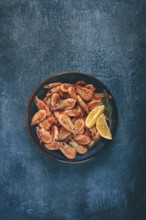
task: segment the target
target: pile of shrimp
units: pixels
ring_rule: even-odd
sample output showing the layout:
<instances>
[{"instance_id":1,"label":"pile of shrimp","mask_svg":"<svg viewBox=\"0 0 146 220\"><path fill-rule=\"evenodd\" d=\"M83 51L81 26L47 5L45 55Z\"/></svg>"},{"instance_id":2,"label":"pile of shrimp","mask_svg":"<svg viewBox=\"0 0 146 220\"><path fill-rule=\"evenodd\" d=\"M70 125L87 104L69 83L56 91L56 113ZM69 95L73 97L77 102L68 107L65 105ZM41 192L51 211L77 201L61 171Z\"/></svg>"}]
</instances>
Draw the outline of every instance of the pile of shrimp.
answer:
<instances>
[{"instance_id":1,"label":"pile of shrimp","mask_svg":"<svg viewBox=\"0 0 146 220\"><path fill-rule=\"evenodd\" d=\"M69 159L74 159L77 153L80 154L84 154L99 141L101 137L96 129L95 125L89 129L86 127L85 122L87 116L92 109L99 105L103 104L103 100L104 96L103 93L95 93L95 87L91 84L87 84L83 81L77 81L75 84L56 82L45 85L46 93L45 97L42 100L35 96L34 99L35 104L38 110L32 119L31 124L32 126L36 126L36 132L39 139L41 143L43 143L46 148L50 150L59 150Z\"/></svg>"}]
</instances>

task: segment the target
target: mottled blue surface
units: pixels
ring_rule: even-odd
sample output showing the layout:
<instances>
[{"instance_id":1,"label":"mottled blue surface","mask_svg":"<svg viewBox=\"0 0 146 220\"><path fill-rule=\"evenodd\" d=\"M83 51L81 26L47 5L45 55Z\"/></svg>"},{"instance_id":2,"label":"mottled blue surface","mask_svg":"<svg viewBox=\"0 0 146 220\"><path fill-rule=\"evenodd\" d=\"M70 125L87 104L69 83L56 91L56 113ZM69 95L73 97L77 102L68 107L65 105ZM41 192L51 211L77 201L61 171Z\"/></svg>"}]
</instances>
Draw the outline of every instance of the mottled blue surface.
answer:
<instances>
[{"instance_id":1,"label":"mottled blue surface","mask_svg":"<svg viewBox=\"0 0 146 220\"><path fill-rule=\"evenodd\" d=\"M146 100L146 0L113 0L109 1L103 0L73 0L0 0L0 46L1 50L0 57L0 194L0 220L105 220L146 220L146 214ZM34 146L26 130L25 115L27 104L34 89L38 84L52 74L63 71L79 71L89 73L103 81L112 92L117 102L119 113L119 124L116 136L111 147L104 153L90 162L75 165L56 162L46 157Z\"/></svg>"}]
</instances>

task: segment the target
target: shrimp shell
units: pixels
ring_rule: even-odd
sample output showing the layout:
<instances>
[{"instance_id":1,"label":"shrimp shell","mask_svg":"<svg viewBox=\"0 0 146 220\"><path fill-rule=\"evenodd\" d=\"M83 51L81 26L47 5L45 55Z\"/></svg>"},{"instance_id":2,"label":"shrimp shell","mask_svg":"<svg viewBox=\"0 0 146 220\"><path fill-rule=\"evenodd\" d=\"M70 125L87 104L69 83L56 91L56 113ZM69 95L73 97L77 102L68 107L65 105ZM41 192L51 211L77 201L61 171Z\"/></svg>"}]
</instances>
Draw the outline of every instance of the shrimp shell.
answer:
<instances>
[{"instance_id":1,"label":"shrimp shell","mask_svg":"<svg viewBox=\"0 0 146 220\"><path fill-rule=\"evenodd\" d=\"M93 95L93 99L103 99L104 97L104 93L94 93Z\"/></svg>"},{"instance_id":2,"label":"shrimp shell","mask_svg":"<svg viewBox=\"0 0 146 220\"><path fill-rule=\"evenodd\" d=\"M82 131L85 125L85 124L83 119L77 119L75 122L74 127L74 131L71 133L78 134L81 132L81 129Z\"/></svg>"},{"instance_id":3,"label":"shrimp shell","mask_svg":"<svg viewBox=\"0 0 146 220\"><path fill-rule=\"evenodd\" d=\"M89 136L83 135L78 135L74 136L74 139L78 144L83 145L88 145L90 142L91 141Z\"/></svg>"},{"instance_id":4,"label":"shrimp shell","mask_svg":"<svg viewBox=\"0 0 146 220\"><path fill-rule=\"evenodd\" d=\"M92 92L93 92L97 89L91 84L88 84L84 87L86 88Z\"/></svg>"},{"instance_id":5,"label":"shrimp shell","mask_svg":"<svg viewBox=\"0 0 146 220\"><path fill-rule=\"evenodd\" d=\"M60 89L59 94L62 99L65 99L70 98L68 94L69 93L64 92L61 90Z\"/></svg>"},{"instance_id":6,"label":"shrimp shell","mask_svg":"<svg viewBox=\"0 0 146 220\"><path fill-rule=\"evenodd\" d=\"M43 102L48 106L46 107L50 108L50 97L48 96L49 97L45 97L43 100Z\"/></svg>"},{"instance_id":7,"label":"shrimp shell","mask_svg":"<svg viewBox=\"0 0 146 220\"><path fill-rule=\"evenodd\" d=\"M76 142L72 140L68 143L74 148L76 148L74 149L78 152L77 153L81 154L85 154L87 151L87 147L80 145Z\"/></svg>"},{"instance_id":8,"label":"shrimp shell","mask_svg":"<svg viewBox=\"0 0 146 220\"><path fill-rule=\"evenodd\" d=\"M96 126L94 126L89 129L89 130L91 134L90 137L91 135L92 140L94 140L96 142L100 140L101 138L101 137L96 128Z\"/></svg>"},{"instance_id":9,"label":"shrimp shell","mask_svg":"<svg viewBox=\"0 0 146 220\"><path fill-rule=\"evenodd\" d=\"M60 86L61 85L57 86L49 90L51 91L48 91L52 93L50 94L57 93L60 91Z\"/></svg>"},{"instance_id":10,"label":"shrimp shell","mask_svg":"<svg viewBox=\"0 0 146 220\"><path fill-rule=\"evenodd\" d=\"M59 145L59 142L51 142L53 143L45 144L44 144L47 149L52 150L56 150L60 149L61 145Z\"/></svg>"},{"instance_id":11,"label":"shrimp shell","mask_svg":"<svg viewBox=\"0 0 146 220\"><path fill-rule=\"evenodd\" d=\"M51 115L52 116L47 117L44 121L40 122L39 125L40 128L44 128L45 130L49 130L52 125L57 123L57 121L55 117Z\"/></svg>"},{"instance_id":12,"label":"shrimp shell","mask_svg":"<svg viewBox=\"0 0 146 220\"><path fill-rule=\"evenodd\" d=\"M80 135L84 134L85 129L83 128L83 129L79 131L81 132L78 132L79 135L82 134Z\"/></svg>"},{"instance_id":13,"label":"shrimp shell","mask_svg":"<svg viewBox=\"0 0 146 220\"><path fill-rule=\"evenodd\" d=\"M96 107L97 106L101 105L103 102L103 100L101 99L96 99L98 100L93 100L88 103L87 106L90 111Z\"/></svg>"},{"instance_id":14,"label":"shrimp shell","mask_svg":"<svg viewBox=\"0 0 146 220\"><path fill-rule=\"evenodd\" d=\"M82 108L82 110L83 108L85 112L89 113L89 110L87 106L83 100L79 95L77 95L77 99L79 104Z\"/></svg>"},{"instance_id":15,"label":"shrimp shell","mask_svg":"<svg viewBox=\"0 0 146 220\"><path fill-rule=\"evenodd\" d=\"M71 132L67 130L63 127L61 127L59 133L59 140L64 140L68 137L70 136Z\"/></svg>"},{"instance_id":16,"label":"shrimp shell","mask_svg":"<svg viewBox=\"0 0 146 220\"><path fill-rule=\"evenodd\" d=\"M68 159L74 159L76 156L76 149L69 145L64 142L60 142L61 145L60 150Z\"/></svg>"},{"instance_id":17,"label":"shrimp shell","mask_svg":"<svg viewBox=\"0 0 146 220\"><path fill-rule=\"evenodd\" d=\"M50 132L47 131L43 128L36 127L36 132L40 140L40 142L47 143L51 143L52 139L52 137L50 133Z\"/></svg>"},{"instance_id":18,"label":"shrimp shell","mask_svg":"<svg viewBox=\"0 0 146 220\"><path fill-rule=\"evenodd\" d=\"M46 111L42 109L40 110L36 113L35 114L32 119L31 121L31 125L35 125L39 123L45 119L46 117Z\"/></svg>"},{"instance_id":19,"label":"shrimp shell","mask_svg":"<svg viewBox=\"0 0 146 220\"><path fill-rule=\"evenodd\" d=\"M74 108L70 110L65 110L64 113L71 117L79 117L77 116L81 115L82 111L83 112L81 108L79 107L81 106L77 106L77 108Z\"/></svg>"},{"instance_id":20,"label":"shrimp shell","mask_svg":"<svg viewBox=\"0 0 146 220\"><path fill-rule=\"evenodd\" d=\"M72 86L68 88L68 93L70 96L72 98L76 100L77 100L77 95L76 94L75 87Z\"/></svg>"},{"instance_id":21,"label":"shrimp shell","mask_svg":"<svg viewBox=\"0 0 146 220\"><path fill-rule=\"evenodd\" d=\"M71 109L75 106L76 100L75 100L71 98L67 98L69 99L62 100L53 107L53 110L60 110Z\"/></svg>"},{"instance_id":22,"label":"shrimp shell","mask_svg":"<svg viewBox=\"0 0 146 220\"><path fill-rule=\"evenodd\" d=\"M68 118L70 117L65 114L61 113L61 114L58 112L54 112L54 114L60 124L67 130L73 133L73 130L74 126L70 118Z\"/></svg>"},{"instance_id":23,"label":"shrimp shell","mask_svg":"<svg viewBox=\"0 0 146 220\"><path fill-rule=\"evenodd\" d=\"M62 86L60 87L63 92L68 92L68 88L73 85L68 83L64 83L60 85Z\"/></svg>"},{"instance_id":24,"label":"shrimp shell","mask_svg":"<svg viewBox=\"0 0 146 220\"><path fill-rule=\"evenodd\" d=\"M52 126L51 131L52 138L55 143L58 139L59 135L59 131L57 126Z\"/></svg>"},{"instance_id":25,"label":"shrimp shell","mask_svg":"<svg viewBox=\"0 0 146 220\"><path fill-rule=\"evenodd\" d=\"M86 82L82 80L80 80L76 82L75 85L83 86L86 85Z\"/></svg>"},{"instance_id":26,"label":"shrimp shell","mask_svg":"<svg viewBox=\"0 0 146 220\"><path fill-rule=\"evenodd\" d=\"M84 87L80 86L76 86L76 90L77 94L79 94L83 100L84 99L86 101L88 101L92 99L93 93L92 91Z\"/></svg>"},{"instance_id":27,"label":"shrimp shell","mask_svg":"<svg viewBox=\"0 0 146 220\"><path fill-rule=\"evenodd\" d=\"M60 100L60 97L58 93L54 93L54 95L53 93L50 99L50 103L51 107L52 107L57 104Z\"/></svg>"},{"instance_id":28,"label":"shrimp shell","mask_svg":"<svg viewBox=\"0 0 146 220\"><path fill-rule=\"evenodd\" d=\"M88 145L88 147L89 149L93 147L94 146L96 142L92 140Z\"/></svg>"},{"instance_id":29,"label":"shrimp shell","mask_svg":"<svg viewBox=\"0 0 146 220\"><path fill-rule=\"evenodd\" d=\"M47 105L41 100L36 96L34 97L34 101L38 109L39 110L44 109L46 111L46 115L49 116L51 113Z\"/></svg>"}]
</instances>

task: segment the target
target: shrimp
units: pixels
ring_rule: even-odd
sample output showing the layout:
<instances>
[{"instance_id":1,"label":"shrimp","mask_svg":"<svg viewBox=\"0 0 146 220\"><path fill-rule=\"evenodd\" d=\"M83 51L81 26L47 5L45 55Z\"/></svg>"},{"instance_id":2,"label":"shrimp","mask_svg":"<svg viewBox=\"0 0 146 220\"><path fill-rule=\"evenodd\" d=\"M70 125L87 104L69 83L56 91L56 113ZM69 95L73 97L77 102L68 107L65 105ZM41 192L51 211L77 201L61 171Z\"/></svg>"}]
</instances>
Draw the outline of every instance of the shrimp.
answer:
<instances>
[{"instance_id":1,"label":"shrimp","mask_svg":"<svg viewBox=\"0 0 146 220\"><path fill-rule=\"evenodd\" d=\"M77 133L80 135L84 134L85 129L84 128Z\"/></svg>"},{"instance_id":2,"label":"shrimp","mask_svg":"<svg viewBox=\"0 0 146 220\"><path fill-rule=\"evenodd\" d=\"M52 139L52 137L50 133L50 132L47 131L43 128L36 127L36 132L40 140L40 142L47 143L51 143Z\"/></svg>"},{"instance_id":3,"label":"shrimp","mask_svg":"<svg viewBox=\"0 0 146 220\"><path fill-rule=\"evenodd\" d=\"M85 87L86 88L92 92L96 91L95 90L95 87L91 84L87 84Z\"/></svg>"},{"instance_id":4,"label":"shrimp","mask_svg":"<svg viewBox=\"0 0 146 220\"><path fill-rule=\"evenodd\" d=\"M91 135L91 134L88 128L86 128L84 134L85 135L90 137Z\"/></svg>"},{"instance_id":5,"label":"shrimp","mask_svg":"<svg viewBox=\"0 0 146 220\"><path fill-rule=\"evenodd\" d=\"M67 130L63 127L62 126L59 132L59 140L64 140L68 137L70 136L71 132Z\"/></svg>"},{"instance_id":6,"label":"shrimp","mask_svg":"<svg viewBox=\"0 0 146 220\"><path fill-rule=\"evenodd\" d=\"M64 142L60 142L61 148L60 146L60 151L69 159L74 159L76 156L76 149L69 145Z\"/></svg>"},{"instance_id":7,"label":"shrimp","mask_svg":"<svg viewBox=\"0 0 146 220\"><path fill-rule=\"evenodd\" d=\"M51 133L53 140L51 141L56 142L58 139L59 135L59 131L57 126L52 126L51 131Z\"/></svg>"},{"instance_id":8,"label":"shrimp","mask_svg":"<svg viewBox=\"0 0 146 220\"><path fill-rule=\"evenodd\" d=\"M50 100L51 100L49 96L47 98L46 96L43 100L43 102L48 106L46 107L50 108Z\"/></svg>"},{"instance_id":9,"label":"shrimp","mask_svg":"<svg viewBox=\"0 0 146 220\"><path fill-rule=\"evenodd\" d=\"M45 130L49 130L50 128L53 124L57 124L57 121L55 117L51 115L52 116L47 117L44 121L40 122L39 125L40 128L44 128Z\"/></svg>"},{"instance_id":10,"label":"shrimp","mask_svg":"<svg viewBox=\"0 0 146 220\"><path fill-rule=\"evenodd\" d=\"M76 91L78 95L80 95L83 100L88 101L92 99L93 93L92 91L84 87L80 86L76 86Z\"/></svg>"},{"instance_id":11,"label":"shrimp","mask_svg":"<svg viewBox=\"0 0 146 220\"><path fill-rule=\"evenodd\" d=\"M64 92L61 90L59 92L60 97L64 99L69 98L68 93Z\"/></svg>"},{"instance_id":12,"label":"shrimp","mask_svg":"<svg viewBox=\"0 0 146 220\"><path fill-rule=\"evenodd\" d=\"M75 106L76 100L75 100L71 98L67 98L69 99L62 100L53 107L53 110L58 110L71 109Z\"/></svg>"},{"instance_id":13,"label":"shrimp","mask_svg":"<svg viewBox=\"0 0 146 220\"><path fill-rule=\"evenodd\" d=\"M89 149L93 147L94 146L96 142L92 140L88 145L88 147Z\"/></svg>"},{"instance_id":14,"label":"shrimp","mask_svg":"<svg viewBox=\"0 0 146 220\"><path fill-rule=\"evenodd\" d=\"M56 150L60 149L61 145L60 146L59 142L52 142L48 144L44 144L47 149L52 150Z\"/></svg>"},{"instance_id":15,"label":"shrimp","mask_svg":"<svg viewBox=\"0 0 146 220\"><path fill-rule=\"evenodd\" d=\"M99 99L95 100L97 99L90 101L87 105L88 109L91 111L93 109L97 106L103 104L103 100L101 99Z\"/></svg>"},{"instance_id":16,"label":"shrimp","mask_svg":"<svg viewBox=\"0 0 146 220\"><path fill-rule=\"evenodd\" d=\"M50 99L50 103L51 107L52 107L57 104L60 100L59 94L58 93L54 93L54 95L53 93Z\"/></svg>"},{"instance_id":17,"label":"shrimp","mask_svg":"<svg viewBox=\"0 0 146 220\"><path fill-rule=\"evenodd\" d=\"M104 97L104 93L94 93L93 95L93 99L103 99ZM112 96L110 95L107 97L110 99L112 99Z\"/></svg>"},{"instance_id":18,"label":"shrimp","mask_svg":"<svg viewBox=\"0 0 146 220\"><path fill-rule=\"evenodd\" d=\"M76 148L74 149L78 152L77 153L81 154L85 154L87 151L87 147L80 145L76 142L72 140L68 143L74 148Z\"/></svg>"},{"instance_id":19,"label":"shrimp","mask_svg":"<svg viewBox=\"0 0 146 220\"><path fill-rule=\"evenodd\" d=\"M75 137L74 135L74 140L79 144L84 145L88 145L90 142L90 137L85 135L76 135Z\"/></svg>"},{"instance_id":20,"label":"shrimp","mask_svg":"<svg viewBox=\"0 0 146 220\"><path fill-rule=\"evenodd\" d=\"M80 80L76 82L75 85L83 86L86 85L86 82L82 80Z\"/></svg>"},{"instance_id":21,"label":"shrimp","mask_svg":"<svg viewBox=\"0 0 146 220\"><path fill-rule=\"evenodd\" d=\"M96 142L100 140L101 138L101 137L96 128L96 126L94 126L90 128L89 131L90 131L92 140L94 140Z\"/></svg>"},{"instance_id":22,"label":"shrimp","mask_svg":"<svg viewBox=\"0 0 146 220\"><path fill-rule=\"evenodd\" d=\"M77 106L77 108L74 108L70 110L65 110L64 113L71 117L78 117L80 115L82 115L80 114L84 111L79 107L81 106Z\"/></svg>"},{"instance_id":23,"label":"shrimp","mask_svg":"<svg viewBox=\"0 0 146 220\"><path fill-rule=\"evenodd\" d=\"M46 111L46 115L49 116L51 113L47 105L41 100L36 96L34 97L34 101L38 109L39 110L44 109Z\"/></svg>"},{"instance_id":24,"label":"shrimp","mask_svg":"<svg viewBox=\"0 0 146 220\"><path fill-rule=\"evenodd\" d=\"M31 121L31 125L35 125L42 121L46 118L46 111L42 109L40 110L36 113L35 114L32 119Z\"/></svg>"},{"instance_id":25,"label":"shrimp","mask_svg":"<svg viewBox=\"0 0 146 220\"><path fill-rule=\"evenodd\" d=\"M51 89L50 89L48 93L46 93L46 97L48 97L52 96L52 94L61 92L60 91L60 86L57 86L55 87Z\"/></svg>"},{"instance_id":26,"label":"shrimp","mask_svg":"<svg viewBox=\"0 0 146 220\"><path fill-rule=\"evenodd\" d=\"M85 125L84 120L82 119L78 119L76 121L75 120L74 129L72 133L77 134L79 134L81 131L81 129L82 131Z\"/></svg>"},{"instance_id":27,"label":"shrimp","mask_svg":"<svg viewBox=\"0 0 146 220\"><path fill-rule=\"evenodd\" d=\"M61 114L58 112L54 112L54 114L60 124L67 130L73 133L74 132L73 129L74 131L74 126L70 118L68 118L70 117L65 114L61 113Z\"/></svg>"},{"instance_id":28,"label":"shrimp","mask_svg":"<svg viewBox=\"0 0 146 220\"><path fill-rule=\"evenodd\" d=\"M50 93L51 91L51 94L56 93L58 93L60 90L60 86L61 85L57 86L49 90Z\"/></svg>"},{"instance_id":29,"label":"shrimp","mask_svg":"<svg viewBox=\"0 0 146 220\"><path fill-rule=\"evenodd\" d=\"M59 123L65 128L73 133L74 127L74 126L70 118L65 114L61 114L59 118Z\"/></svg>"},{"instance_id":30,"label":"shrimp","mask_svg":"<svg viewBox=\"0 0 146 220\"><path fill-rule=\"evenodd\" d=\"M97 99L103 99L104 97L104 93L94 93L93 95L93 99L99 100Z\"/></svg>"},{"instance_id":31,"label":"shrimp","mask_svg":"<svg viewBox=\"0 0 146 220\"><path fill-rule=\"evenodd\" d=\"M61 85L61 82L53 82L55 83L51 83L44 86L45 89L52 89L53 88Z\"/></svg>"},{"instance_id":32,"label":"shrimp","mask_svg":"<svg viewBox=\"0 0 146 220\"><path fill-rule=\"evenodd\" d=\"M77 99L79 104L82 108L82 110L83 108L85 112L89 113L89 110L87 106L83 100L79 95L77 95Z\"/></svg>"},{"instance_id":33,"label":"shrimp","mask_svg":"<svg viewBox=\"0 0 146 220\"><path fill-rule=\"evenodd\" d=\"M61 91L66 92L68 92L68 88L73 85L68 83L63 83L60 88L61 88Z\"/></svg>"},{"instance_id":34,"label":"shrimp","mask_svg":"<svg viewBox=\"0 0 146 220\"><path fill-rule=\"evenodd\" d=\"M72 86L68 88L68 93L70 97L76 100L77 100L77 95L76 94L75 87Z\"/></svg>"}]
</instances>

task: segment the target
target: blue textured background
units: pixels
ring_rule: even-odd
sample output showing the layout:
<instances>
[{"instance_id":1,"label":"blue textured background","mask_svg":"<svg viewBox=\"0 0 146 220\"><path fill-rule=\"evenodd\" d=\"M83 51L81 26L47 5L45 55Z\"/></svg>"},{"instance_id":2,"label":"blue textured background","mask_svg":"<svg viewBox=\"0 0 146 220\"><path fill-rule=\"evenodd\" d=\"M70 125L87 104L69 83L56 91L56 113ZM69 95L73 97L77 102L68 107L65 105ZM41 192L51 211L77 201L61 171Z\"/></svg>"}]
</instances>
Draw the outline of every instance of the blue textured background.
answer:
<instances>
[{"instance_id":1,"label":"blue textured background","mask_svg":"<svg viewBox=\"0 0 146 220\"><path fill-rule=\"evenodd\" d=\"M0 0L0 46L1 50L0 57L0 194L0 220L6 220L91 220L146 220L146 214L146 0L74 0ZM28 101L35 87L42 81L52 74L62 71L79 71L89 73L103 81L109 88L115 97L119 111L119 124L116 136L110 149L93 160L87 163L75 165L59 163L45 157L32 143L26 129L25 120L25 114Z\"/></svg>"}]
</instances>

